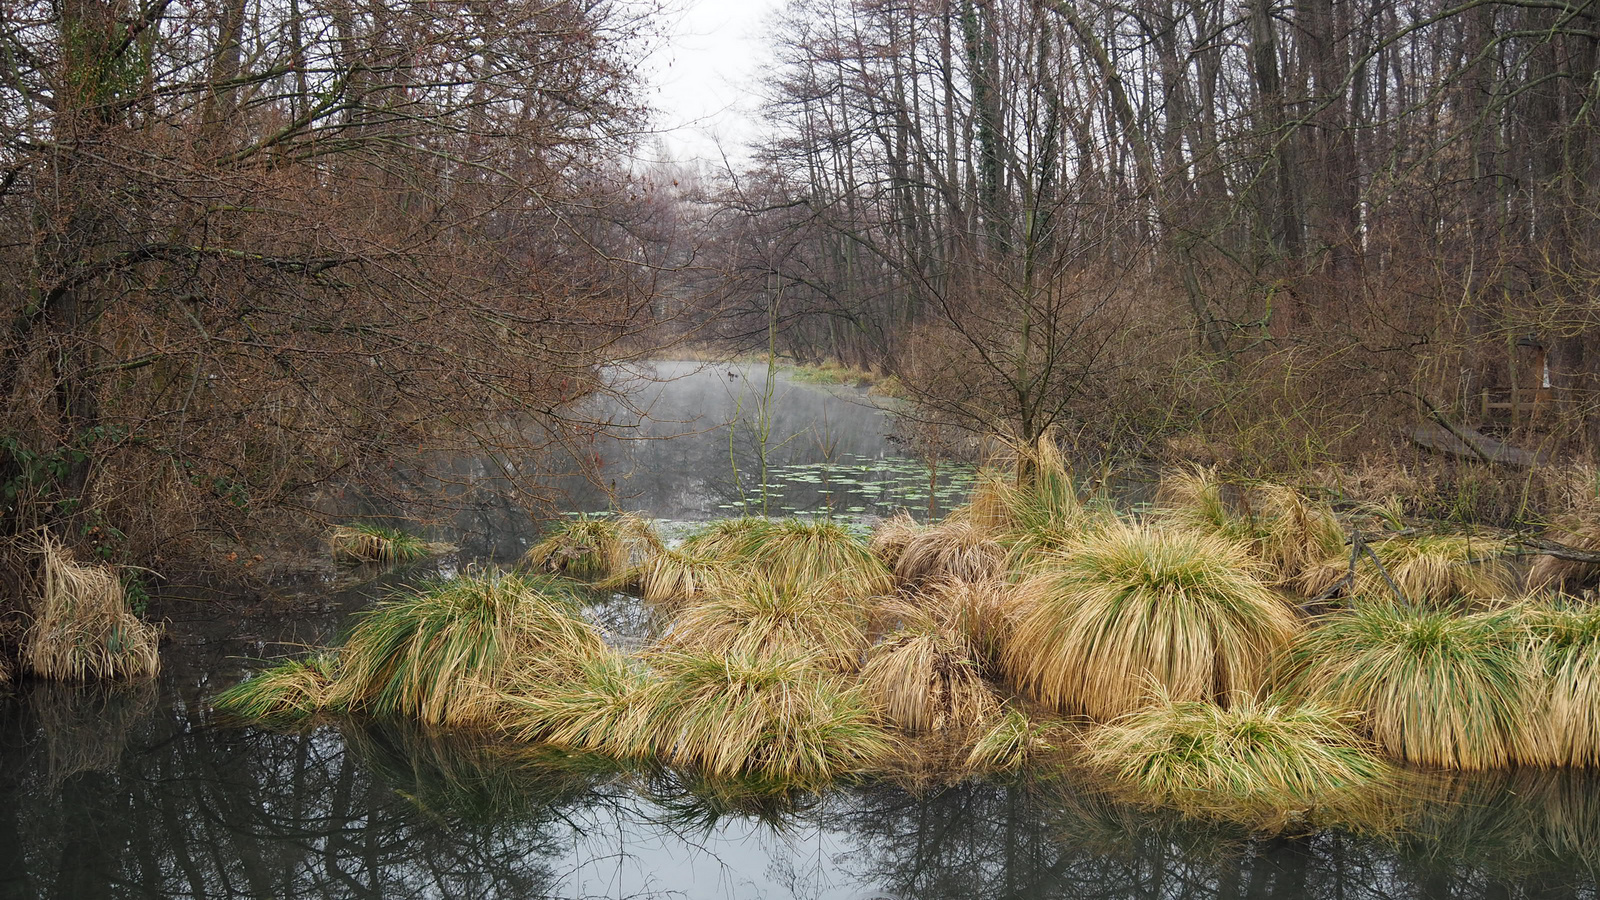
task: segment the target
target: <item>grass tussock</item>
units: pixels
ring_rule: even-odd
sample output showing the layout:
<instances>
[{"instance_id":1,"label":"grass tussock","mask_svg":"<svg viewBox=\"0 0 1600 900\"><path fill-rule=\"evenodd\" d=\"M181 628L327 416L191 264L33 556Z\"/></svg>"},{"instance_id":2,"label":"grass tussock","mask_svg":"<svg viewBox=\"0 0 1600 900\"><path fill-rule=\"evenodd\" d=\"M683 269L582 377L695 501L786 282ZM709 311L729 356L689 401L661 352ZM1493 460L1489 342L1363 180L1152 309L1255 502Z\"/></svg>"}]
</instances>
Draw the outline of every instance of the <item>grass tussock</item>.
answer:
<instances>
[{"instance_id":1,"label":"grass tussock","mask_svg":"<svg viewBox=\"0 0 1600 900\"><path fill-rule=\"evenodd\" d=\"M1523 761L1538 765L1600 767L1600 609L1588 607L1571 608L1531 607L1526 616L1540 677L1537 683L1536 722L1530 723Z\"/></svg>"},{"instance_id":2,"label":"grass tussock","mask_svg":"<svg viewBox=\"0 0 1600 900\"><path fill-rule=\"evenodd\" d=\"M1313 502L1295 489L1270 482L1246 486L1226 486L1212 468L1196 467L1163 475L1157 493L1158 519L1166 525L1209 532L1247 546L1264 567L1274 585L1291 588L1307 596L1316 596L1344 575L1345 531L1329 505Z\"/></svg>"},{"instance_id":3,"label":"grass tussock","mask_svg":"<svg viewBox=\"0 0 1600 900\"><path fill-rule=\"evenodd\" d=\"M427 544L417 536L398 530L367 523L355 523L333 527L328 536L328 542L335 560L352 564L373 563L383 565L401 565L425 558L429 552Z\"/></svg>"},{"instance_id":4,"label":"grass tussock","mask_svg":"<svg viewBox=\"0 0 1600 900\"><path fill-rule=\"evenodd\" d=\"M982 582L998 580L1004 575L1007 553L1006 547L993 537L993 533L970 522L957 519L917 531L906 540L894 568L895 577L903 585L916 586L939 578L948 578L968 582Z\"/></svg>"},{"instance_id":5,"label":"grass tussock","mask_svg":"<svg viewBox=\"0 0 1600 900\"><path fill-rule=\"evenodd\" d=\"M485 698L512 677L536 668L557 673L603 651L601 635L580 617L578 603L557 578L510 575L468 575L423 587L412 594L383 601L361 617L340 654L340 674L329 703L376 717L410 717L430 725L480 724L486 712Z\"/></svg>"},{"instance_id":6,"label":"grass tussock","mask_svg":"<svg viewBox=\"0 0 1600 900\"><path fill-rule=\"evenodd\" d=\"M1394 583L1407 601L1439 607L1471 605L1473 601L1501 599L1512 593L1511 575L1501 558L1506 549L1503 542L1466 534L1428 534L1408 537L1396 537L1375 545L1374 549ZM1373 596L1393 593L1382 576L1369 561L1358 567L1357 592Z\"/></svg>"},{"instance_id":7,"label":"grass tussock","mask_svg":"<svg viewBox=\"0 0 1600 900\"><path fill-rule=\"evenodd\" d=\"M884 565L892 570L897 566L901 554L912 539L925 529L920 525L904 510L898 510L895 514L879 522L873 530L868 541L868 548Z\"/></svg>"},{"instance_id":8,"label":"grass tussock","mask_svg":"<svg viewBox=\"0 0 1600 900\"><path fill-rule=\"evenodd\" d=\"M1297 823L1320 817L1318 810L1333 810L1331 818L1340 819L1338 810L1359 804L1390 784L1394 774L1357 732L1354 716L1314 704L1289 704L1275 697L1260 701L1247 697L1225 709L1209 702L1175 701L1163 695L1151 706L1094 729L1084 737L1084 755L1091 767L1108 775L1117 794L1140 805L1168 806L1192 816L1258 824L1274 822Z\"/></svg>"},{"instance_id":9,"label":"grass tussock","mask_svg":"<svg viewBox=\"0 0 1600 900\"><path fill-rule=\"evenodd\" d=\"M1347 611L1326 614L1296 643L1289 656L1288 685L1291 691L1311 701L1362 712L1373 739L1384 752L1411 763L1442 768L1483 769L1510 765L1519 755L1536 699L1529 694L1534 675L1528 650L1528 633L1521 611L1511 610L1462 614L1404 607L1388 602L1364 601Z\"/></svg>"},{"instance_id":10,"label":"grass tussock","mask_svg":"<svg viewBox=\"0 0 1600 900\"><path fill-rule=\"evenodd\" d=\"M1547 555L1539 555L1534 559L1527 576L1528 590L1535 592L1542 591L1564 593L1575 597L1600 588L1600 565L1562 559ZM1566 521L1559 527L1550 529L1549 538L1578 550L1600 551L1600 526L1576 521Z\"/></svg>"},{"instance_id":11,"label":"grass tussock","mask_svg":"<svg viewBox=\"0 0 1600 900\"><path fill-rule=\"evenodd\" d=\"M741 590L746 579L733 564L718 556L702 555L686 550L663 549L646 560L639 568L638 584L641 597L648 603L669 607L691 605Z\"/></svg>"},{"instance_id":12,"label":"grass tussock","mask_svg":"<svg viewBox=\"0 0 1600 900\"><path fill-rule=\"evenodd\" d=\"M527 551L522 560L523 567L532 571L559 574L589 580L614 578L645 562L663 549L663 544L648 521L632 513L612 517L592 517L585 515L558 524L548 532L543 540Z\"/></svg>"},{"instance_id":13,"label":"grass tussock","mask_svg":"<svg viewBox=\"0 0 1600 900\"><path fill-rule=\"evenodd\" d=\"M79 565L69 550L47 535L38 549L42 557L42 588L33 605L33 620L23 637L23 663L30 672L44 678L63 681L89 681L153 677L159 670L159 630L143 621L129 609L120 577L110 565Z\"/></svg>"},{"instance_id":14,"label":"grass tussock","mask_svg":"<svg viewBox=\"0 0 1600 900\"><path fill-rule=\"evenodd\" d=\"M1050 748L1041 728L1030 721L1026 715L1013 708L1006 708L1000 716L976 738L962 763L967 772L978 774L1018 771L1037 754Z\"/></svg>"},{"instance_id":15,"label":"grass tussock","mask_svg":"<svg viewBox=\"0 0 1600 900\"><path fill-rule=\"evenodd\" d=\"M980 664L973 659L967 642L938 628L900 631L889 636L872 650L860 676L867 695L891 724L914 734L961 732L981 727L999 717L1000 703L982 677Z\"/></svg>"},{"instance_id":16,"label":"grass tussock","mask_svg":"<svg viewBox=\"0 0 1600 900\"><path fill-rule=\"evenodd\" d=\"M647 680L647 672L638 662L608 649L581 661L564 677L517 679L499 699L496 714L500 728L518 742L543 742L565 749L600 752L624 759L641 756L638 703Z\"/></svg>"},{"instance_id":17,"label":"grass tussock","mask_svg":"<svg viewBox=\"0 0 1600 900\"><path fill-rule=\"evenodd\" d=\"M838 672L856 672L868 644L865 609L827 589L792 593L763 582L751 582L735 593L711 599L682 611L662 640L667 647L693 653L720 655L809 657Z\"/></svg>"},{"instance_id":18,"label":"grass tussock","mask_svg":"<svg viewBox=\"0 0 1600 900\"><path fill-rule=\"evenodd\" d=\"M337 674L337 658L331 654L318 654L302 659L290 660L259 673L219 694L214 701L214 708L230 716L271 725L292 725L305 721L327 708Z\"/></svg>"},{"instance_id":19,"label":"grass tussock","mask_svg":"<svg viewBox=\"0 0 1600 900\"><path fill-rule=\"evenodd\" d=\"M762 517L744 516L716 520L685 539L680 548L684 552L708 558L736 561L748 560L755 549L776 526L776 521Z\"/></svg>"},{"instance_id":20,"label":"grass tussock","mask_svg":"<svg viewBox=\"0 0 1600 900\"><path fill-rule=\"evenodd\" d=\"M872 553L866 544L840 523L822 520L785 519L777 521L746 554L755 572L783 590L798 594L822 589L857 600L888 594L894 589L891 573Z\"/></svg>"},{"instance_id":21,"label":"grass tussock","mask_svg":"<svg viewBox=\"0 0 1600 900\"><path fill-rule=\"evenodd\" d=\"M1001 651L1008 637L1012 623L1011 615L1014 608L1007 585L1000 581L971 582L949 578L941 578L923 584L914 590L902 592L901 606L911 608L916 614L904 617L908 623L923 622L960 636L984 665L986 675L996 675Z\"/></svg>"},{"instance_id":22,"label":"grass tussock","mask_svg":"<svg viewBox=\"0 0 1600 900\"><path fill-rule=\"evenodd\" d=\"M857 686L822 671L815 659L762 656L661 653L649 660L656 676L639 692L638 755L649 755L714 776L757 778L788 788L813 789L822 787L841 777L868 772L891 751L889 741Z\"/></svg>"},{"instance_id":23,"label":"grass tussock","mask_svg":"<svg viewBox=\"0 0 1600 900\"><path fill-rule=\"evenodd\" d=\"M1102 530L1040 569L1015 589L1016 616L1003 657L1005 670L1017 689L1061 712L1108 720L1148 704L1158 687L1177 700L1218 700L1255 692L1264 684L1269 660L1299 631L1298 621L1285 602L1256 577L1257 568L1243 546L1214 534L1123 525Z\"/></svg>"}]
</instances>

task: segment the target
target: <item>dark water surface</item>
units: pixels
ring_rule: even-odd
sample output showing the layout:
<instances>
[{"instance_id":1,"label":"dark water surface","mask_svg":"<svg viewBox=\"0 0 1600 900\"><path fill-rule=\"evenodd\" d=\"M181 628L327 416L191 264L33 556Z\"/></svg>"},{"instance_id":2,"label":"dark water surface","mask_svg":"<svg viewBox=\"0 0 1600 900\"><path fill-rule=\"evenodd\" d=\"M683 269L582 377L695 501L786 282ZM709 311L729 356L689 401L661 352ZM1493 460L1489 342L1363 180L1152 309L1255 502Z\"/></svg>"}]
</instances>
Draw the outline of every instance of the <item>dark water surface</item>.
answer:
<instances>
[{"instance_id":1,"label":"dark water surface","mask_svg":"<svg viewBox=\"0 0 1600 900\"><path fill-rule=\"evenodd\" d=\"M915 794L885 784L843 789L782 807L714 794L679 773L619 773L591 760L524 757L398 728L328 726L300 735L217 723L206 700L266 659L330 641L348 614L385 588L382 582L348 593L314 585L272 603L167 601L157 609L170 623L160 682L120 689L24 683L0 703L0 898L830 898L1328 898L1596 898L1600 843L1600 780L1591 774L1524 772L1467 777L1442 785L1400 837L1383 838L1330 831L1306 838L1257 841L1230 831L1116 807L1061 780L977 783ZM775 410L811 405L813 415L776 419L774 433L816 436L822 419L832 439L786 442L768 463L806 476L768 490L769 507L878 513L927 495L926 481L882 475L870 462L897 457L871 407L789 385ZM608 461L640 510L665 519L711 518L760 492L723 474L729 431L699 430L689 438L641 443ZM714 407L706 397L744 397L701 374L691 401L665 390L653 408L664 419L714 418L745 401ZM858 478L829 467L846 465L869 466ZM597 618L611 622L627 612L611 608Z\"/></svg>"}]
</instances>

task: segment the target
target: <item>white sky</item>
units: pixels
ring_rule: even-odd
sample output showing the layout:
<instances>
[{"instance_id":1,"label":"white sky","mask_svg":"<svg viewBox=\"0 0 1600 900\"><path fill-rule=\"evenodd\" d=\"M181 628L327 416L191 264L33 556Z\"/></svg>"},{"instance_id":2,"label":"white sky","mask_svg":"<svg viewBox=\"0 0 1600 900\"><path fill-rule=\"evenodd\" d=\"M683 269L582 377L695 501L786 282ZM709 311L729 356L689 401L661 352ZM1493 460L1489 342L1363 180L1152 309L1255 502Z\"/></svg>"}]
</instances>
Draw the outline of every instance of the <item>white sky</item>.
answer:
<instances>
[{"instance_id":1,"label":"white sky","mask_svg":"<svg viewBox=\"0 0 1600 900\"><path fill-rule=\"evenodd\" d=\"M648 99L659 111L658 128L669 156L682 161L698 158L720 167L724 153L736 165L747 158L744 144L756 133L761 69L772 61L771 50L765 35L783 0L679 0L678 10L668 11L667 41L645 63L646 78L653 84Z\"/></svg>"}]
</instances>

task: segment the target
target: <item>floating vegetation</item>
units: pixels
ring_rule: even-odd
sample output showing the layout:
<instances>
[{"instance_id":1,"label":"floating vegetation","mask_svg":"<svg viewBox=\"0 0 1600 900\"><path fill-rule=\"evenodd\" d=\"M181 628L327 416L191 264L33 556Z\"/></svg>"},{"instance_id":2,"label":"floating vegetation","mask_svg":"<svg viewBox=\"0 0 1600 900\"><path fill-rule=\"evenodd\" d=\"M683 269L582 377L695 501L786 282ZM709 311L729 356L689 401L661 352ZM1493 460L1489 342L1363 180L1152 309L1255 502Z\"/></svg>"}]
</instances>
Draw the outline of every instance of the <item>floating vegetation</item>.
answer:
<instances>
[{"instance_id":1,"label":"floating vegetation","mask_svg":"<svg viewBox=\"0 0 1600 900\"><path fill-rule=\"evenodd\" d=\"M36 676L63 681L151 678L159 671L159 631L136 616L127 606L122 579L110 565L82 565L53 536L45 535L38 550L42 558L42 589L32 605L33 620L22 639L24 665Z\"/></svg>"},{"instance_id":2,"label":"floating vegetation","mask_svg":"<svg viewBox=\"0 0 1600 900\"><path fill-rule=\"evenodd\" d=\"M715 776L760 778L782 788L816 789L845 776L868 772L889 753L890 744L856 685L822 671L817 660L801 657L706 656L689 653L661 653L649 659L655 676L639 693L638 755L647 754Z\"/></svg>"},{"instance_id":3,"label":"floating vegetation","mask_svg":"<svg viewBox=\"0 0 1600 900\"><path fill-rule=\"evenodd\" d=\"M400 565L424 558L429 554L429 547L421 538L405 532L368 523L355 523L333 527L329 534L328 541L335 560L351 564L374 563L382 565Z\"/></svg>"},{"instance_id":4,"label":"floating vegetation","mask_svg":"<svg viewBox=\"0 0 1600 900\"><path fill-rule=\"evenodd\" d=\"M461 725L480 721L487 713L486 700L512 676L524 676L531 670L560 672L604 650L599 632L582 619L569 585L555 578L489 574L471 574L425 586L413 593L384 601L360 617L340 654L339 677L329 698L330 705L376 717L410 717L432 725Z\"/></svg>"},{"instance_id":5,"label":"floating vegetation","mask_svg":"<svg viewBox=\"0 0 1600 900\"><path fill-rule=\"evenodd\" d=\"M1098 531L1066 553L1051 558L1016 589L1017 618L1005 645L1004 666L1016 687L1058 711L1108 720L1149 703L1158 687L1176 700L1213 700L1226 703L1234 696L1253 693L1264 684L1269 662L1300 628L1287 604L1256 577L1257 566L1242 545L1213 534L1121 524Z\"/></svg>"},{"instance_id":6,"label":"floating vegetation","mask_svg":"<svg viewBox=\"0 0 1600 900\"><path fill-rule=\"evenodd\" d=\"M330 653L320 653L301 659L289 660L257 674L219 694L213 701L216 708L225 714L270 725L293 725L304 721L327 708L337 674L337 657Z\"/></svg>"},{"instance_id":7,"label":"floating vegetation","mask_svg":"<svg viewBox=\"0 0 1600 900\"><path fill-rule=\"evenodd\" d=\"M857 670L868 643L865 608L841 598L838 592L824 589L790 592L768 583L753 581L735 593L716 597L682 611L664 638L665 645L677 650L716 655L807 657L830 669L846 673Z\"/></svg>"},{"instance_id":8,"label":"floating vegetation","mask_svg":"<svg viewBox=\"0 0 1600 900\"><path fill-rule=\"evenodd\" d=\"M663 544L648 521L632 513L611 517L592 517L585 515L557 524L540 543L529 549L522 559L522 566L533 571L559 574L590 580L614 578L628 572L662 550Z\"/></svg>"},{"instance_id":9,"label":"floating vegetation","mask_svg":"<svg viewBox=\"0 0 1600 900\"><path fill-rule=\"evenodd\" d=\"M1519 609L1464 614L1403 607L1391 602L1367 600L1348 610L1323 615L1295 644L1290 656L1288 685L1297 695L1337 708L1361 711L1376 744L1391 755L1411 763L1445 768L1478 769L1507 766L1518 758L1537 702L1530 689L1533 676L1525 617Z\"/></svg>"},{"instance_id":10,"label":"floating vegetation","mask_svg":"<svg viewBox=\"0 0 1600 900\"><path fill-rule=\"evenodd\" d=\"M1375 791L1392 783L1393 771L1357 733L1353 715L1313 704L1293 704L1276 697L1261 701L1242 696L1226 709L1205 701L1177 701L1159 692L1154 704L1090 731L1083 740L1085 758L1091 766L1109 775L1118 794L1136 803L1172 806L1190 816L1227 819L1258 826L1275 822L1303 827L1306 819L1341 818L1340 810L1370 805Z\"/></svg>"},{"instance_id":11,"label":"floating vegetation","mask_svg":"<svg viewBox=\"0 0 1600 900\"><path fill-rule=\"evenodd\" d=\"M950 733L978 728L996 719L1000 710L1000 703L982 677L980 665L972 658L969 644L939 628L897 631L871 650L861 677L867 696L892 724L911 733Z\"/></svg>"},{"instance_id":12,"label":"floating vegetation","mask_svg":"<svg viewBox=\"0 0 1600 900\"><path fill-rule=\"evenodd\" d=\"M940 578L948 578L969 582L996 581L1003 576L1007 554L1005 546L995 539L992 532L967 521L955 520L915 532L906 539L894 567L895 576L902 584L916 585Z\"/></svg>"}]
</instances>

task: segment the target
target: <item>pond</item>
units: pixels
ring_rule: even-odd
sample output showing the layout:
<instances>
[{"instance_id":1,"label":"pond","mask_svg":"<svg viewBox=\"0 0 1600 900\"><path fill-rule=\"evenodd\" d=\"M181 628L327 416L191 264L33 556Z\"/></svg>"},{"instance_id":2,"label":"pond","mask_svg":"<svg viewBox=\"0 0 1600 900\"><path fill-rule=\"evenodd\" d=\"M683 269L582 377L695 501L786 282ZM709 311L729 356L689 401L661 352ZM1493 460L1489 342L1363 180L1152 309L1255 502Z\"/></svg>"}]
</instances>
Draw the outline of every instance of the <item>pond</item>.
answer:
<instances>
[{"instance_id":1,"label":"pond","mask_svg":"<svg viewBox=\"0 0 1600 900\"><path fill-rule=\"evenodd\" d=\"M1386 837L1333 831L1268 840L1110 804L1066 778L1040 776L917 791L871 783L781 804L728 795L674 772L624 773L587 758L507 754L402 728L327 727L290 735L217 722L207 700L265 659L331 640L348 614L397 581L450 571L460 561L447 558L342 593L314 582L271 603L244 598L162 602L169 632L160 681L121 690L24 682L0 706L0 897L369 898L1124 898L1585 898L1600 895L1600 780L1588 773L1531 771L1442 779L1408 832ZM576 498L578 511L620 507L674 522L724 516L733 502L761 502L750 398L767 399L764 376L728 378L726 369L690 373L681 396L675 382L649 383L651 416L636 433L678 433L673 439L599 444L617 489ZM860 390L814 388L781 380L774 401L767 471L805 474L767 486L768 508L859 517L927 501L929 475L884 438L885 421ZM955 503L961 486L941 467L938 486ZM508 548L528 538L525 527L500 534Z\"/></svg>"}]
</instances>

